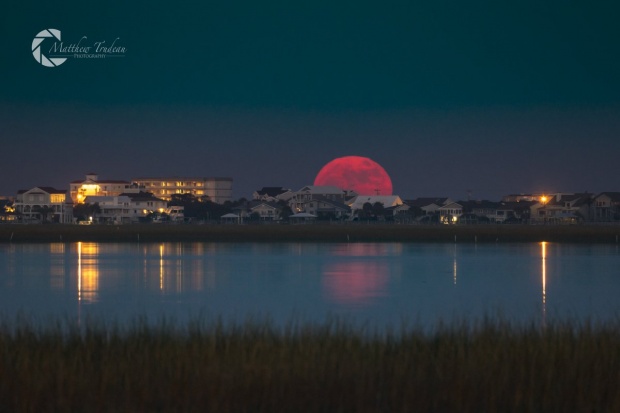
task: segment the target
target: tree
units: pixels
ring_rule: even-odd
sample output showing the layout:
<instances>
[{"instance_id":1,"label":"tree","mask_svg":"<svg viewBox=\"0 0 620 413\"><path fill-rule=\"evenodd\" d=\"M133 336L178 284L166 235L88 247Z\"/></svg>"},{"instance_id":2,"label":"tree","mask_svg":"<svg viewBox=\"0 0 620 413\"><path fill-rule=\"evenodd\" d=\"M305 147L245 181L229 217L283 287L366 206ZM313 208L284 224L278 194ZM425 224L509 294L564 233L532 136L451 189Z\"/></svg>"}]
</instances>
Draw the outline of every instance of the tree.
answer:
<instances>
[{"instance_id":1,"label":"tree","mask_svg":"<svg viewBox=\"0 0 620 413\"><path fill-rule=\"evenodd\" d=\"M385 209L383 204L380 202L376 202L372 205L371 212L372 210L372 215L377 218L380 217L384 217L385 213Z\"/></svg>"},{"instance_id":2,"label":"tree","mask_svg":"<svg viewBox=\"0 0 620 413\"><path fill-rule=\"evenodd\" d=\"M184 193L182 194L172 194L170 198L171 198L170 202L168 204L171 206L182 206L187 207L187 205L192 204L199 202L198 200L193 194L189 193Z\"/></svg>"},{"instance_id":3,"label":"tree","mask_svg":"<svg viewBox=\"0 0 620 413\"><path fill-rule=\"evenodd\" d=\"M82 221L89 220L92 216L94 220L94 217L101 213L101 209L99 203L90 204L89 202L84 204L78 204L74 205L73 210L73 215L78 221Z\"/></svg>"},{"instance_id":4,"label":"tree","mask_svg":"<svg viewBox=\"0 0 620 413\"><path fill-rule=\"evenodd\" d=\"M357 209L356 212L355 212L359 219L369 219L372 215L372 204L368 202L367 202L363 204L361 209Z\"/></svg>"},{"instance_id":5,"label":"tree","mask_svg":"<svg viewBox=\"0 0 620 413\"><path fill-rule=\"evenodd\" d=\"M260 220L260 214L257 212L252 212L249 217L249 221L251 221L255 222Z\"/></svg>"},{"instance_id":6,"label":"tree","mask_svg":"<svg viewBox=\"0 0 620 413\"><path fill-rule=\"evenodd\" d=\"M47 223L49 215L54 213L55 212L53 208L47 205L46 205L41 206L37 205L33 207L33 211L39 214L41 218L41 222L43 223Z\"/></svg>"},{"instance_id":7,"label":"tree","mask_svg":"<svg viewBox=\"0 0 620 413\"><path fill-rule=\"evenodd\" d=\"M278 202L278 214L281 220L286 221L288 221L289 217L294 214L290 206L287 202L281 200L281 201Z\"/></svg>"}]
</instances>

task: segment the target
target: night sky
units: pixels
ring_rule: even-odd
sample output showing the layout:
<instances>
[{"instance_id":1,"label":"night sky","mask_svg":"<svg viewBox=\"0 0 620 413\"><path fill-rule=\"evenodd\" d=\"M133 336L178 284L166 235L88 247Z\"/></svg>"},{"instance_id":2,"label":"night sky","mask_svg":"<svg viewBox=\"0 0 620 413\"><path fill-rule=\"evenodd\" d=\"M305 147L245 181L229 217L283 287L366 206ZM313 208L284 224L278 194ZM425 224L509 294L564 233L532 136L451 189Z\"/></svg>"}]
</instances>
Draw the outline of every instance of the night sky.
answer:
<instances>
[{"instance_id":1,"label":"night sky","mask_svg":"<svg viewBox=\"0 0 620 413\"><path fill-rule=\"evenodd\" d=\"M140 176L231 176L234 180L234 197L249 196L261 186L284 186L295 190L312 182L323 165L338 156L355 155L369 157L383 166L392 178L395 193L403 197L442 196L498 199L504 193L620 190L620 6L618 2L520 1L412 1L394 2L346 1L94 2L72 0L60 2L4 2L0 10L0 124L1 152L0 195L14 196L17 190L45 185L68 189L68 184L94 170L103 178L128 180ZM89 42L117 40L126 49L125 58L71 59L56 68L43 67L34 60L30 46L36 34L47 28L59 29L66 44L87 36Z\"/></svg>"}]
</instances>

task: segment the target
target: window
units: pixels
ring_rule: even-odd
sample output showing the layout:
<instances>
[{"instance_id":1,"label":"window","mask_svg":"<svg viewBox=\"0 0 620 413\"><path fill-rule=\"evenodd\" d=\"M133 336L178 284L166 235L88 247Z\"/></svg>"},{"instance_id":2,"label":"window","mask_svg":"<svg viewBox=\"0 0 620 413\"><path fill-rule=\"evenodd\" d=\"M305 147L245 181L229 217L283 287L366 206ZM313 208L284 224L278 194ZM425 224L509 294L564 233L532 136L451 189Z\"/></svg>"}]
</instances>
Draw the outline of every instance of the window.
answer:
<instances>
[{"instance_id":1,"label":"window","mask_svg":"<svg viewBox=\"0 0 620 413\"><path fill-rule=\"evenodd\" d=\"M52 194L51 197L51 203L63 203L65 200L65 195L63 194Z\"/></svg>"}]
</instances>

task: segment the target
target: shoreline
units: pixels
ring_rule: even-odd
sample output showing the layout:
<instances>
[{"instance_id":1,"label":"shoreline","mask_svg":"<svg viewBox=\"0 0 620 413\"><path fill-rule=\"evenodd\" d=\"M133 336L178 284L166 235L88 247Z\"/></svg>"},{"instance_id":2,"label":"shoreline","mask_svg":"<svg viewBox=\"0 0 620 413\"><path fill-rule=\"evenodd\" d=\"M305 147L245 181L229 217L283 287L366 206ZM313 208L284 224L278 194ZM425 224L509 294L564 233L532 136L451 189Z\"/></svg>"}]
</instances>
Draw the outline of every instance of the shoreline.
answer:
<instances>
[{"instance_id":1,"label":"shoreline","mask_svg":"<svg viewBox=\"0 0 620 413\"><path fill-rule=\"evenodd\" d=\"M370 242L440 242L445 243L540 242L577 243L618 243L620 236L620 225L609 224L553 225L427 225L393 224L314 224L246 224L242 225L226 224L207 224L203 225L175 224L95 225L88 226L51 224L18 225L14 224L0 224L0 243L102 242Z\"/></svg>"}]
</instances>

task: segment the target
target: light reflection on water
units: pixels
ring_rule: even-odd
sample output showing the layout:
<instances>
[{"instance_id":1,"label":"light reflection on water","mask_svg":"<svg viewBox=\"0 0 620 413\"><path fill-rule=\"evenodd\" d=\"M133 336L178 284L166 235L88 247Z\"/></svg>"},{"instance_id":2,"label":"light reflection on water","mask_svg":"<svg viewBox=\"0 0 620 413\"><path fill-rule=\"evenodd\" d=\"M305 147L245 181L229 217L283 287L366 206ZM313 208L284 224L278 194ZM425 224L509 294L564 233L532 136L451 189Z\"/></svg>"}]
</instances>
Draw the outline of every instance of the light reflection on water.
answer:
<instances>
[{"instance_id":1,"label":"light reflection on water","mask_svg":"<svg viewBox=\"0 0 620 413\"><path fill-rule=\"evenodd\" d=\"M112 320L130 320L142 315L156 318L165 315L181 320L200 315L242 318L248 315L268 316L277 321L288 321L294 316L321 321L329 314L343 315L358 321L398 325L402 318L428 324L440 319L481 317L486 314L501 314L512 319L545 323L552 318L614 318L620 314L617 297L620 292L620 254L616 245L530 244L432 244L364 243L341 244L199 243L124 244L79 242L44 244L0 244L0 314L11 316L21 312L41 316L55 315L78 319L90 314Z\"/></svg>"}]
</instances>

